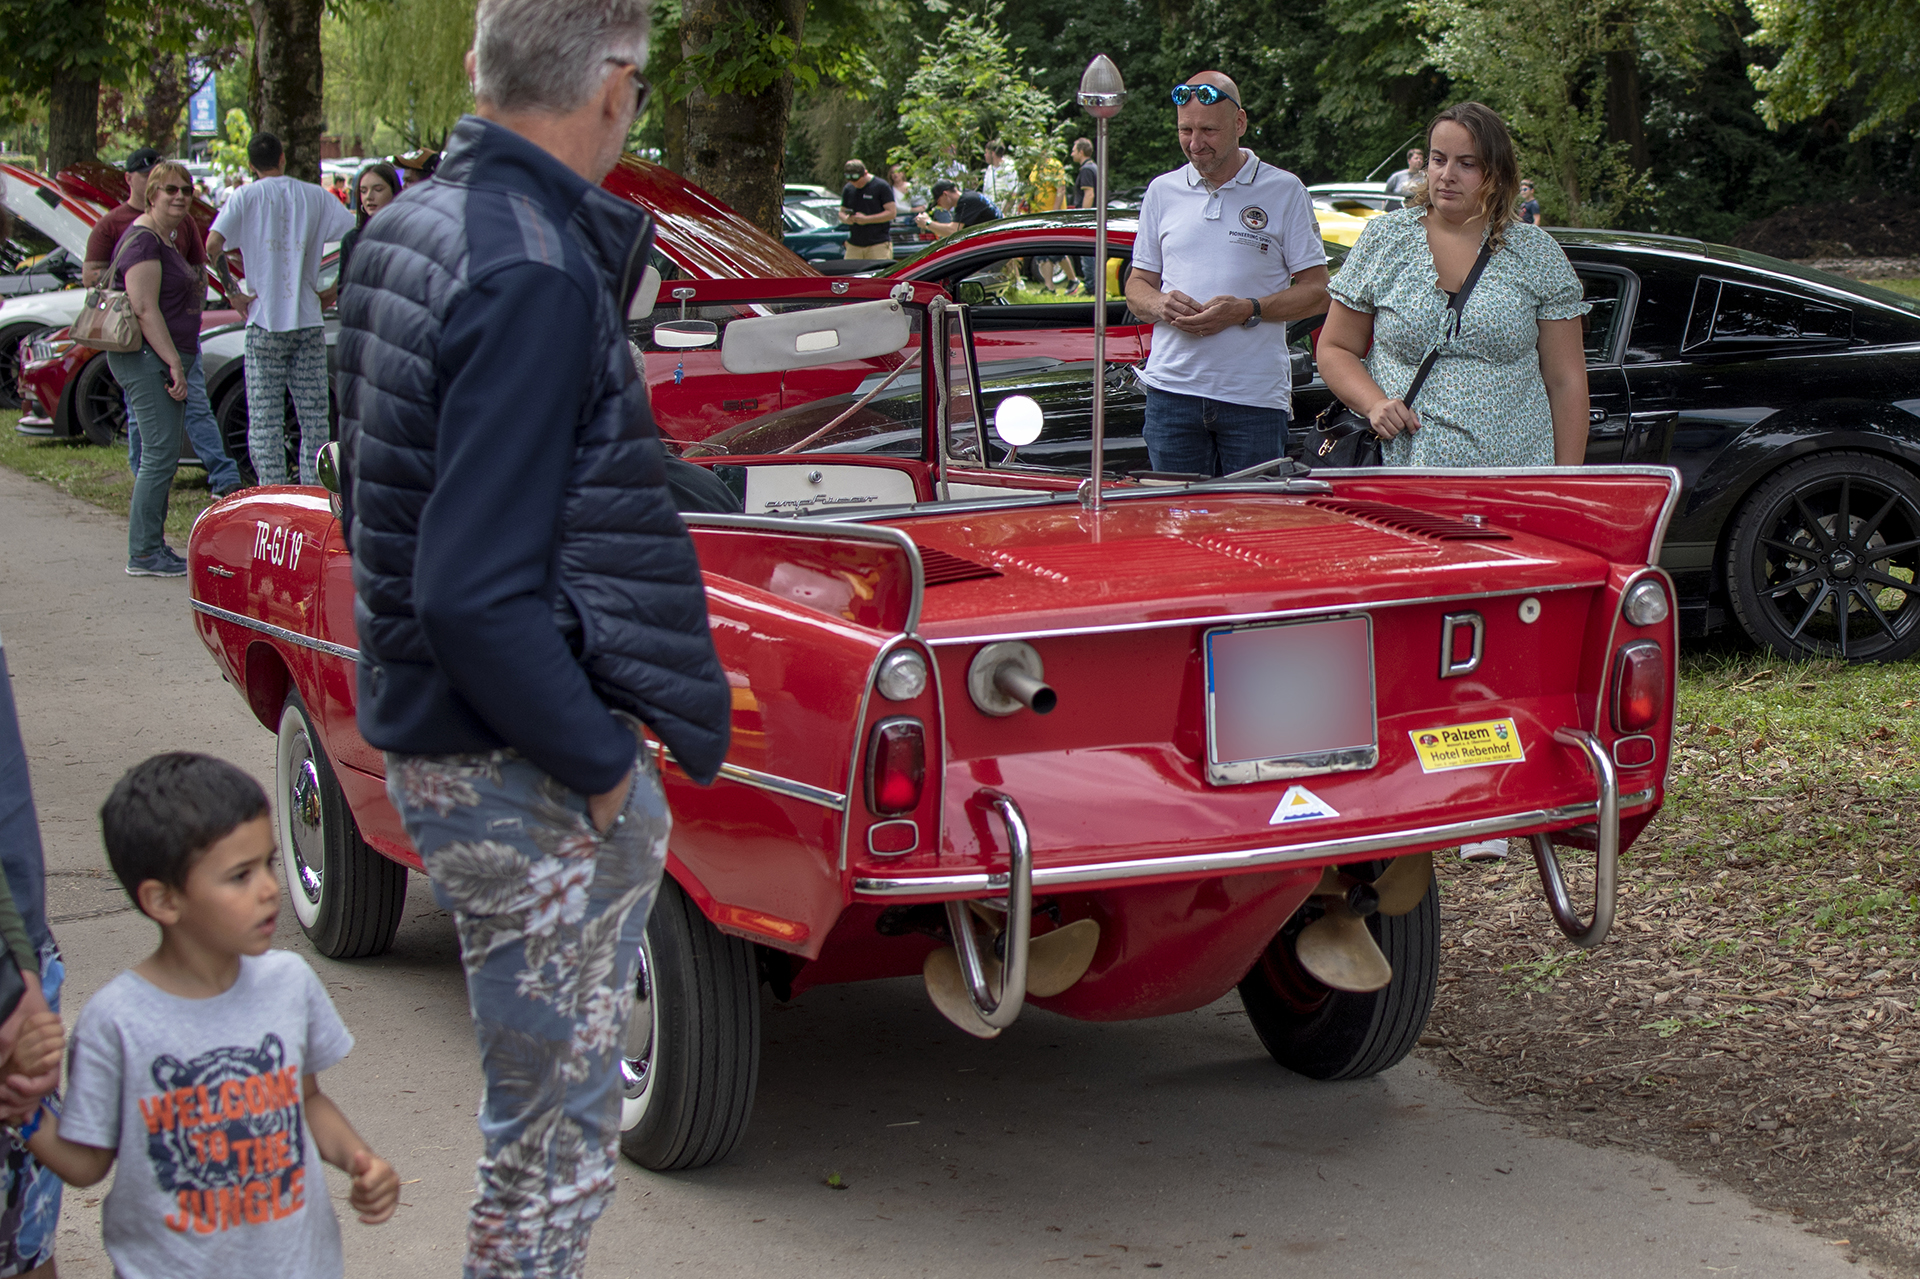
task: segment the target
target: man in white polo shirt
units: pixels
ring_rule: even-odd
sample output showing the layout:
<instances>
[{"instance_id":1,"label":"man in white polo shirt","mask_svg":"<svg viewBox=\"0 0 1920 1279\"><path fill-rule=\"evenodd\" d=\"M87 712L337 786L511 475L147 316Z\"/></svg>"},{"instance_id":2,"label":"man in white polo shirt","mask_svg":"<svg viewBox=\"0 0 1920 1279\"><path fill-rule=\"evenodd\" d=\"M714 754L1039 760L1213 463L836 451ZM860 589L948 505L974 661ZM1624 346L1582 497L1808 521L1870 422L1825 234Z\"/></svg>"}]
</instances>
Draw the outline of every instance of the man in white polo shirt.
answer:
<instances>
[{"instance_id":1,"label":"man in white polo shirt","mask_svg":"<svg viewBox=\"0 0 1920 1279\"><path fill-rule=\"evenodd\" d=\"M1174 88L1180 145L1191 163L1153 180L1141 205L1126 296L1132 312L1154 322L1151 350L1141 380L1146 388L1145 437L1152 467L1159 471L1212 475L1231 473L1283 455L1290 412L1290 368L1285 334L1288 321L1324 313L1328 306L1326 257L1309 197L1299 179L1237 146L1248 125L1237 85L1225 75L1209 70Z\"/></svg>"}]
</instances>

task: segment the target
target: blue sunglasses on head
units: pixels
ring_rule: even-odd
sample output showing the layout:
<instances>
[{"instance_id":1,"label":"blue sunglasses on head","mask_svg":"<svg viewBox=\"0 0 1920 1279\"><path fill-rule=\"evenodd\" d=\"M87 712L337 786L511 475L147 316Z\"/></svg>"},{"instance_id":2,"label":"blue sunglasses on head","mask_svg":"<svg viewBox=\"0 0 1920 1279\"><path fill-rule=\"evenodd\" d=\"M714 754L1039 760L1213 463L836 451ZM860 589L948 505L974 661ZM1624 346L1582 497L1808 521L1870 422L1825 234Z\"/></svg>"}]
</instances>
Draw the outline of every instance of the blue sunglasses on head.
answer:
<instances>
[{"instance_id":1,"label":"blue sunglasses on head","mask_svg":"<svg viewBox=\"0 0 1920 1279\"><path fill-rule=\"evenodd\" d=\"M1213 105L1221 101L1230 102L1239 107L1238 100L1212 85L1196 85L1182 84L1174 87L1171 92L1172 101L1178 106L1184 106L1196 100L1202 105Z\"/></svg>"}]
</instances>

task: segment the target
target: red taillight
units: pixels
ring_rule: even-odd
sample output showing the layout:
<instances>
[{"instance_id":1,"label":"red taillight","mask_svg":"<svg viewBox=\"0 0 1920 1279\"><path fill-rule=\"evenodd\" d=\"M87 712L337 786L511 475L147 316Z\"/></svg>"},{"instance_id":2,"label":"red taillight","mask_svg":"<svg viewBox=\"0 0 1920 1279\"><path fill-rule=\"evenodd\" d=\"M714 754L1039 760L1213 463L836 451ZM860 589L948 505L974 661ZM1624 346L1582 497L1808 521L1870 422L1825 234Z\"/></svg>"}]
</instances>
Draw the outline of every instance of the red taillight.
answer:
<instances>
[{"instance_id":1,"label":"red taillight","mask_svg":"<svg viewBox=\"0 0 1920 1279\"><path fill-rule=\"evenodd\" d=\"M1622 646L1616 656L1614 676L1613 727L1620 733L1641 733L1655 725L1667 709L1668 685L1664 655L1658 642L1642 640Z\"/></svg>"},{"instance_id":2,"label":"red taillight","mask_svg":"<svg viewBox=\"0 0 1920 1279\"><path fill-rule=\"evenodd\" d=\"M879 816L891 816L912 812L920 801L926 774L925 732L921 721L908 717L897 717L878 722L873 726L868 743L866 765L866 803L871 812Z\"/></svg>"}]
</instances>

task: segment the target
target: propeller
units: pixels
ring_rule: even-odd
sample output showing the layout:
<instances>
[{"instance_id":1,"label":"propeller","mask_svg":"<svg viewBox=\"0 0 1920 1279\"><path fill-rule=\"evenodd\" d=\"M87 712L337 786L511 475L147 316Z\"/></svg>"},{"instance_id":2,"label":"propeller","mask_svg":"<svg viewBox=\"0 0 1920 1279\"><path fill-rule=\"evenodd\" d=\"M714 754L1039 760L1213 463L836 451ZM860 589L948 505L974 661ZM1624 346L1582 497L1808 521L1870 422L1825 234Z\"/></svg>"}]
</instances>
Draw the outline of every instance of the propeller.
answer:
<instances>
[{"instance_id":1,"label":"propeller","mask_svg":"<svg viewBox=\"0 0 1920 1279\"><path fill-rule=\"evenodd\" d=\"M1370 914L1397 916L1412 912L1424 898L1434 875L1431 852L1394 858L1378 878L1368 882L1343 873L1336 867L1327 867L1312 894L1323 908L1322 916L1301 930L1294 945L1300 965L1315 979L1336 990L1364 993L1382 989L1393 979L1392 969L1365 922Z\"/></svg>"},{"instance_id":2,"label":"propeller","mask_svg":"<svg viewBox=\"0 0 1920 1279\"><path fill-rule=\"evenodd\" d=\"M1028 946L1027 994L1042 998L1063 993L1077 983L1091 965L1100 940L1100 926L1092 919L1082 919L1033 938ZM978 1012L968 991L956 951L951 946L940 948L929 955L922 970L930 998L938 1011L961 1029L980 1038L996 1038L1001 1030L988 1025ZM1001 961L987 948L981 965L989 987L998 992L1004 979ZM982 903L969 903L973 913L997 928L1002 918Z\"/></svg>"}]
</instances>

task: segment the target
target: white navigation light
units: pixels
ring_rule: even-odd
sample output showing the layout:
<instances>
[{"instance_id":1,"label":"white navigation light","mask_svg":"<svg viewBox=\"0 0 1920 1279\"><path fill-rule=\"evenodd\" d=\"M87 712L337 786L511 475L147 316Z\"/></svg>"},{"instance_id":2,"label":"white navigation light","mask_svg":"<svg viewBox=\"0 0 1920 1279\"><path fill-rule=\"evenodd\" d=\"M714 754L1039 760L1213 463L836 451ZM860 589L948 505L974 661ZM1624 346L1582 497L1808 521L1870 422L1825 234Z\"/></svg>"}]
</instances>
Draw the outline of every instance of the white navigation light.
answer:
<instances>
[{"instance_id":1,"label":"white navigation light","mask_svg":"<svg viewBox=\"0 0 1920 1279\"><path fill-rule=\"evenodd\" d=\"M1037 440L1042 432L1043 412L1035 400L1028 396L1014 395L1002 400L995 410L993 420L994 431L998 438L1009 446L1016 448L1027 446Z\"/></svg>"},{"instance_id":2,"label":"white navigation light","mask_svg":"<svg viewBox=\"0 0 1920 1279\"><path fill-rule=\"evenodd\" d=\"M1667 595L1662 584L1655 578L1646 578L1637 583L1627 591L1623 609L1626 618L1636 626L1649 626L1663 622L1668 618L1670 609Z\"/></svg>"},{"instance_id":3,"label":"white navigation light","mask_svg":"<svg viewBox=\"0 0 1920 1279\"><path fill-rule=\"evenodd\" d=\"M877 687L884 697L896 701L906 701L918 697L927 688L928 672L925 660L918 651L911 649L900 649L891 653L882 661L877 680Z\"/></svg>"}]
</instances>

